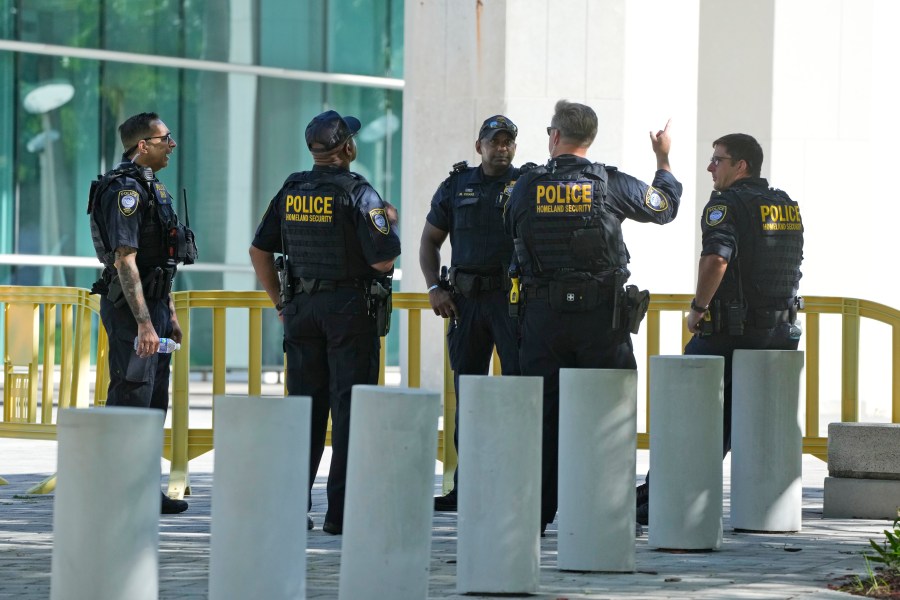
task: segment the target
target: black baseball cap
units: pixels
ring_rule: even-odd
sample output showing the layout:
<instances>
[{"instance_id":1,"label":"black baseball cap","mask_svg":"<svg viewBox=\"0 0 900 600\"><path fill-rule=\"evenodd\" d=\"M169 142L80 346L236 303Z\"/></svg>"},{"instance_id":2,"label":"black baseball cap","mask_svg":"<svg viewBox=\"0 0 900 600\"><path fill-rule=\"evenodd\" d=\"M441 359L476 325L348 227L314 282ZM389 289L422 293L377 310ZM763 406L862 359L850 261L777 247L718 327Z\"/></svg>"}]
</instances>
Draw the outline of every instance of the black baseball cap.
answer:
<instances>
[{"instance_id":1,"label":"black baseball cap","mask_svg":"<svg viewBox=\"0 0 900 600\"><path fill-rule=\"evenodd\" d=\"M509 119L502 115L495 115L485 120L480 129L478 139L492 139L497 132L502 131L506 131L515 139L518 131L517 126Z\"/></svg>"},{"instance_id":2,"label":"black baseball cap","mask_svg":"<svg viewBox=\"0 0 900 600\"><path fill-rule=\"evenodd\" d=\"M345 142L360 130L361 124L357 118L351 116L343 117L334 110L329 110L314 117L307 126L305 134L308 147L312 152L328 152L336 148Z\"/></svg>"}]
</instances>

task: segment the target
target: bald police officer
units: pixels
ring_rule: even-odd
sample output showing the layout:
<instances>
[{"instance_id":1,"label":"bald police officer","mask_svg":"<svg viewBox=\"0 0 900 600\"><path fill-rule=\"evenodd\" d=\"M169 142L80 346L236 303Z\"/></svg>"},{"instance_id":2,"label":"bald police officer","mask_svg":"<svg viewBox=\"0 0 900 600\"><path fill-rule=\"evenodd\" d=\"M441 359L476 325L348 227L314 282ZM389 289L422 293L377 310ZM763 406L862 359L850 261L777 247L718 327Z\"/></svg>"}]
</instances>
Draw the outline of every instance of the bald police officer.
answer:
<instances>
[{"instance_id":1,"label":"bald police officer","mask_svg":"<svg viewBox=\"0 0 900 600\"><path fill-rule=\"evenodd\" d=\"M125 150L119 164L92 184L88 209L92 240L98 257L104 265L102 276L91 291L101 294L100 313L109 341L109 386L106 406L129 406L167 410L171 354L157 352L162 336L180 343L183 335L169 294L178 263L191 264L197 256L193 233L179 221L166 186L156 178L156 173L168 165L170 156L176 146L172 133L156 112L146 112L132 116L120 125L119 132ZM189 507L186 502L162 494L161 512L165 514L181 513Z\"/></svg>"},{"instance_id":2,"label":"bald police officer","mask_svg":"<svg viewBox=\"0 0 900 600\"><path fill-rule=\"evenodd\" d=\"M713 142L713 154L707 169L712 175L714 190L701 216L702 245L695 296L687 317L687 327L694 335L685 348L685 355L719 355L725 358L724 391L723 456L727 455L731 445L732 356L735 349L797 349L801 332L795 324L798 309L802 307L802 300L798 297L804 230L799 207L784 191L769 187L767 180L760 176L764 151L751 135L736 133L723 136ZM649 482L639 487L638 520L646 522L648 513Z\"/></svg>"},{"instance_id":3,"label":"bald police officer","mask_svg":"<svg viewBox=\"0 0 900 600\"><path fill-rule=\"evenodd\" d=\"M557 474L560 368L604 368L637 369L629 333L636 330L649 302L649 295L633 286L622 289L629 275L627 267L629 256L622 237L621 223L624 219L661 224L670 222L677 214L682 188L670 171L668 156L671 143L668 127L650 136L658 167L651 186L612 167L589 161L585 156L598 131L598 117L589 106L560 100L548 128L550 159L547 164L519 175L505 217L508 230L512 235L524 290L525 305L521 313L520 363L522 374L544 377L541 533L554 520L557 509Z\"/></svg>"},{"instance_id":4,"label":"bald police officer","mask_svg":"<svg viewBox=\"0 0 900 600\"><path fill-rule=\"evenodd\" d=\"M438 188L433 197L420 242L419 261L427 286L430 304L435 314L451 319L447 335L450 362L454 372L454 386L459 404L459 375L487 375L493 349L496 345L503 375L519 374L516 320L510 317L507 301L508 268L513 249L511 238L503 230L502 211L519 171L512 164L516 148L517 126L504 115L496 115L484 120L474 146L481 159L479 167L467 167L465 162L457 163L450 175ZM439 285L440 248L449 235L452 247L450 274L451 290ZM435 511L455 511L457 506L458 467L454 474L454 488L446 495L434 498ZM455 420L454 444L458 446L458 409Z\"/></svg>"},{"instance_id":5,"label":"bald police officer","mask_svg":"<svg viewBox=\"0 0 900 600\"><path fill-rule=\"evenodd\" d=\"M356 384L377 384L380 344L379 318L385 318L388 277L401 248L396 229L396 210L385 202L364 178L348 169L357 156L355 136L362 124L354 117L343 117L332 109L315 117L306 128L306 141L314 161L313 170L291 174L273 198L259 226L250 249L251 260L259 280L279 312L284 324L284 348L287 355L287 394L313 397L308 507L311 508L311 490L324 449L329 409L332 417L332 456L327 486L328 507L322 530L333 535L342 533L350 415L351 387ZM281 253L279 264L282 275L281 287L273 254Z\"/></svg>"}]
</instances>

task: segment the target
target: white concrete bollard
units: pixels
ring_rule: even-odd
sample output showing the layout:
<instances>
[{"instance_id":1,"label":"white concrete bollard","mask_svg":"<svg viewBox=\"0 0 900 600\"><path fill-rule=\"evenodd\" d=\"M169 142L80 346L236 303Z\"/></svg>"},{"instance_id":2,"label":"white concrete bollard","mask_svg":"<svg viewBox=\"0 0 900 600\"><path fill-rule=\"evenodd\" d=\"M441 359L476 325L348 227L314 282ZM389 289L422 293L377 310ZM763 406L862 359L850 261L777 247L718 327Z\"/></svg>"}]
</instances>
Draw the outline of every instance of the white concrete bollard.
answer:
<instances>
[{"instance_id":1,"label":"white concrete bollard","mask_svg":"<svg viewBox=\"0 0 900 600\"><path fill-rule=\"evenodd\" d=\"M59 412L57 434L58 443L57 484L53 515L53 535L51 600L156 600L158 596L158 536L161 498L160 475L164 414L159 410L119 407L68 409Z\"/></svg>"},{"instance_id":2,"label":"white concrete bollard","mask_svg":"<svg viewBox=\"0 0 900 600\"><path fill-rule=\"evenodd\" d=\"M272 397L216 396L214 400L215 419L214 440L215 448L211 519L209 594L211 600L241 600L249 598L264 598L271 600L302 599L306 597L306 523L310 442L311 398L306 396Z\"/></svg>"},{"instance_id":3,"label":"white concrete bollard","mask_svg":"<svg viewBox=\"0 0 900 600\"><path fill-rule=\"evenodd\" d=\"M543 411L543 377L522 377L460 376L459 381L460 395L466 398L460 413L459 462L465 478L458 493L457 592L461 594L526 594L535 592L539 587L542 431Z\"/></svg>"},{"instance_id":4,"label":"white concrete bollard","mask_svg":"<svg viewBox=\"0 0 900 600\"><path fill-rule=\"evenodd\" d=\"M650 490L648 543L651 547L666 549L703 550L717 549L722 543L722 492L723 384L724 358L716 356L652 356L650 367Z\"/></svg>"},{"instance_id":5,"label":"white concrete bollard","mask_svg":"<svg viewBox=\"0 0 900 600\"><path fill-rule=\"evenodd\" d=\"M346 600L384 599L403 600L425 600L428 596L428 578L431 554L435 460L437 453L437 430L440 413L440 393L416 389L357 385L353 389L339 591L339 598Z\"/></svg>"},{"instance_id":6,"label":"white concrete bollard","mask_svg":"<svg viewBox=\"0 0 900 600\"><path fill-rule=\"evenodd\" d=\"M800 384L804 361L804 352L791 350L736 350L733 357L731 497L731 526L737 530L771 532L798 532L802 526L802 427L800 419Z\"/></svg>"},{"instance_id":7,"label":"white concrete bollard","mask_svg":"<svg viewBox=\"0 0 900 600\"><path fill-rule=\"evenodd\" d=\"M561 369L560 374L558 562L559 569L578 571L634 572L635 566L635 501L637 372L633 370L609 369Z\"/></svg>"}]
</instances>

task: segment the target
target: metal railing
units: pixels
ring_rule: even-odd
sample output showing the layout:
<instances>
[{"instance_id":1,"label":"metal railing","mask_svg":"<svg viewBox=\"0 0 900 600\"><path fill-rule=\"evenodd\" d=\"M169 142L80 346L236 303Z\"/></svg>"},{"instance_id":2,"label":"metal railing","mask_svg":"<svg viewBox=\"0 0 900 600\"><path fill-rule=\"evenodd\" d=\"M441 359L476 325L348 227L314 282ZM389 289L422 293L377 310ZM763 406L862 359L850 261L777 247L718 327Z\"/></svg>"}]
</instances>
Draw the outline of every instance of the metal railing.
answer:
<instances>
[{"instance_id":1,"label":"metal railing","mask_svg":"<svg viewBox=\"0 0 900 600\"><path fill-rule=\"evenodd\" d=\"M89 378L92 357L96 362L94 406L105 404L107 383L107 340L98 318L99 300L81 288L0 286L0 299L4 316L4 408L0 436L52 440L57 438L53 408L89 406ZM172 294L184 337L181 350L173 358L172 428L166 431L163 456L172 461L169 492L175 497L190 492L189 461L213 449L213 428L192 428L189 421L191 321L194 311L212 312L212 396L225 394L227 309L247 310L248 368L247 395L262 394L262 312L273 308L265 292L187 291ZM891 422L900 422L900 310L866 300L829 297L806 297L805 320L805 420L803 451L826 460L828 439L820 433L820 315L833 314L841 317L841 421L859 420L860 319L870 319L891 326ZM395 293L393 303L395 311L407 311L405 386L420 387L422 374L423 314L435 320L425 293ZM681 315L689 309L690 294L654 294L641 335L646 343L647 368L649 372L649 357L660 353L661 341L679 334L668 329L663 333L662 314L672 312ZM452 442L455 402L452 374L444 347L444 416L437 457L444 462L445 474L455 468L456 457ZM649 433L638 433L638 448L648 448ZM385 383L385 352L383 343L379 383ZM681 348L691 338L680 319ZM55 398L52 376L59 372L59 390ZM32 491L50 491L53 482L45 482ZM95 351L91 352L91 331L97 331ZM648 410L644 429L650 430Z\"/></svg>"}]
</instances>

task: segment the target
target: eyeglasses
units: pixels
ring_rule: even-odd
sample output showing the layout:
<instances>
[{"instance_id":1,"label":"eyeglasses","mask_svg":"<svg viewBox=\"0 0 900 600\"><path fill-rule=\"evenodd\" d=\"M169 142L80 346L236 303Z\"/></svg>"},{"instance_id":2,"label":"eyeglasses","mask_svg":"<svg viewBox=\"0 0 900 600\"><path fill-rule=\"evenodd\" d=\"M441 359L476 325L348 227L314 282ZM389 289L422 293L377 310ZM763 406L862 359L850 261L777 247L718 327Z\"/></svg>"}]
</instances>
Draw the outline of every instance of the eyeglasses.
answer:
<instances>
[{"instance_id":1,"label":"eyeglasses","mask_svg":"<svg viewBox=\"0 0 900 600\"><path fill-rule=\"evenodd\" d=\"M557 128L552 126L548 126L546 129L548 136L552 135L552 130L557 129L559 128Z\"/></svg>"},{"instance_id":2,"label":"eyeglasses","mask_svg":"<svg viewBox=\"0 0 900 600\"><path fill-rule=\"evenodd\" d=\"M713 155L710 160L710 162L714 167L718 167L721 161L726 160L732 160L732 157L728 156L719 156Z\"/></svg>"},{"instance_id":3,"label":"eyeglasses","mask_svg":"<svg viewBox=\"0 0 900 600\"><path fill-rule=\"evenodd\" d=\"M169 144L173 139L172 132L166 133L168 134L157 136L152 136L147 138L143 138L142 141L147 141L155 139L161 139L165 144Z\"/></svg>"},{"instance_id":4,"label":"eyeglasses","mask_svg":"<svg viewBox=\"0 0 900 600\"><path fill-rule=\"evenodd\" d=\"M482 133L489 130L495 130L497 129L509 131L513 136L517 136L517 126L510 121L506 120L493 120L483 125L481 129Z\"/></svg>"}]
</instances>

